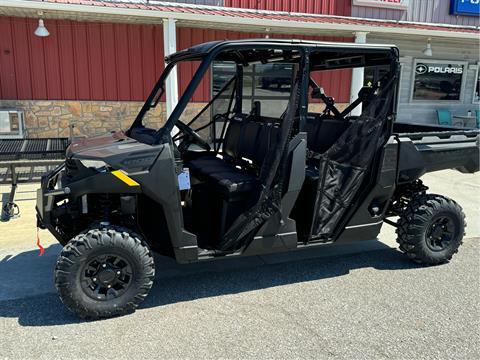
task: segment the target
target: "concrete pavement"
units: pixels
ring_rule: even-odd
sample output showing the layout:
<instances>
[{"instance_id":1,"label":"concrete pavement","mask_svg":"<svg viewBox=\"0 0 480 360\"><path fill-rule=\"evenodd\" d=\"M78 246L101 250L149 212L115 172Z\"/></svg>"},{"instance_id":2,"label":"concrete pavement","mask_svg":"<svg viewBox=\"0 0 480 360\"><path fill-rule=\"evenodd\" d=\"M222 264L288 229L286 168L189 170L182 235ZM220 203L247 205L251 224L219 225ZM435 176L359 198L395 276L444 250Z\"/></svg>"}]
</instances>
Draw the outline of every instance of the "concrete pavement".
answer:
<instances>
[{"instance_id":1,"label":"concrete pavement","mask_svg":"<svg viewBox=\"0 0 480 360\"><path fill-rule=\"evenodd\" d=\"M220 271L207 271L157 279L149 297L136 313L124 317L92 322L82 322L66 311L54 293L19 298L0 302L0 357L41 359L62 358L81 359L186 358L309 358L370 359L374 358L417 359L479 359L479 298L478 281L480 273L478 258L479 239L469 239L451 263L435 267L422 267L415 265L393 248L356 254L272 264L254 265ZM3 274L9 268L1 268Z\"/></svg>"}]
</instances>

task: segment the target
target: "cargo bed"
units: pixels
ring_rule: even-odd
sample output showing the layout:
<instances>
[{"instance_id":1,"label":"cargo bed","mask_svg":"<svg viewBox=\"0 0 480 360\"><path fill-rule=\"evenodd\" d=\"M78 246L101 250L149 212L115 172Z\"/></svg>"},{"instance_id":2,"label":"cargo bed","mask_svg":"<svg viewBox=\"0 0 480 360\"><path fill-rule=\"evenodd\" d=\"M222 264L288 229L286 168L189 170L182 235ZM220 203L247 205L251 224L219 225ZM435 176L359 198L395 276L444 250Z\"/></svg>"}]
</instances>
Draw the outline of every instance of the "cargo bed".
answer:
<instances>
[{"instance_id":1,"label":"cargo bed","mask_svg":"<svg viewBox=\"0 0 480 360\"><path fill-rule=\"evenodd\" d=\"M398 183L408 182L420 178L424 173L447 169L455 169L464 173L472 173L479 170L479 129L466 129L447 126L430 125L403 123L395 123L393 130L399 144Z\"/></svg>"}]
</instances>

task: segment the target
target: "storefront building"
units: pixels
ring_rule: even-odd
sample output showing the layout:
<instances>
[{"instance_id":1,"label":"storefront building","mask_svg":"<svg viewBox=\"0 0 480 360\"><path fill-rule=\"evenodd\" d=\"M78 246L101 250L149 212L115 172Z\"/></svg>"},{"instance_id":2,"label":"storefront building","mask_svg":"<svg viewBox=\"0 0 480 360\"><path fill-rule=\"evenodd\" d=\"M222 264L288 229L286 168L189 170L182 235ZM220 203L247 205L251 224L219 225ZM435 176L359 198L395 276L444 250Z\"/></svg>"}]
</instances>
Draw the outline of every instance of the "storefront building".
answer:
<instances>
[{"instance_id":1,"label":"storefront building","mask_svg":"<svg viewBox=\"0 0 480 360\"><path fill-rule=\"evenodd\" d=\"M480 4L475 0L245 0L207 0L166 2L139 0L46 0L42 1L0 0L0 136L25 135L36 137L69 136L71 123L75 126L74 135L89 136L109 130L128 127L164 66L164 55L205 41L260 37L309 39L338 42L394 43L400 49L402 69L399 93L399 120L423 123L434 123L438 120L436 110L448 110L454 115L465 115L479 109L479 66ZM369 84L381 74L381 68L326 73L316 79L330 96L344 106L355 97L361 87ZM171 77L165 100L158 109L154 120L158 127L162 124L193 75L192 66L177 70L176 79ZM219 64L211 69L211 75L194 95L189 111L195 112L209 100L217 85L230 70L227 66ZM251 102L259 100L267 104L287 100L288 94L280 92L274 96L267 95L252 85ZM269 69L259 65L250 72L252 83L267 86ZM50 35L42 38L34 34L39 25L41 18Z\"/></svg>"}]
</instances>

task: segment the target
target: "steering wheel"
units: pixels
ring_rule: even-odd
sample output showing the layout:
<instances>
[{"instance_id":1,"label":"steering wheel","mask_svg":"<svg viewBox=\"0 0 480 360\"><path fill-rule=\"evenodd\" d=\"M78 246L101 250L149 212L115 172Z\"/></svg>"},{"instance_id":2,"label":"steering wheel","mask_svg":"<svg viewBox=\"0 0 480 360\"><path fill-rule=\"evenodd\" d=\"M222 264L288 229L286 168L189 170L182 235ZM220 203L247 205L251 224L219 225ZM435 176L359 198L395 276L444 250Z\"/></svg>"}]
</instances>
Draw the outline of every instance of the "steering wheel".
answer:
<instances>
[{"instance_id":1,"label":"steering wheel","mask_svg":"<svg viewBox=\"0 0 480 360\"><path fill-rule=\"evenodd\" d=\"M177 127L191 142L196 144L202 148L207 151L210 151L211 149L210 145L194 130L179 120L178 120L176 124ZM182 140L185 141L185 139Z\"/></svg>"}]
</instances>

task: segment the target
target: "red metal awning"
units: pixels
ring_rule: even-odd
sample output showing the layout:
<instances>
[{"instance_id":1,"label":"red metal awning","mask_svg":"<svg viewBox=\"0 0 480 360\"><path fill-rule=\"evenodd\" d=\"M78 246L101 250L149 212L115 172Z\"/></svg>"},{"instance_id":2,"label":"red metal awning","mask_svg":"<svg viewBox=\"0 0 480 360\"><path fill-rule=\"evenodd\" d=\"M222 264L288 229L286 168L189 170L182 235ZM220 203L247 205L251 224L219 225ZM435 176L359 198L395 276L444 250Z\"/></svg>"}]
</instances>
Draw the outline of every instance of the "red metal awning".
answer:
<instances>
[{"instance_id":1,"label":"red metal awning","mask_svg":"<svg viewBox=\"0 0 480 360\"><path fill-rule=\"evenodd\" d=\"M341 16L283 12L277 11L232 8L212 6L171 3L159 1L149 1L135 0L131 1L123 0L112 1L90 0L32 0L28 1L12 0L0 5L7 8L9 3L12 8L19 5L23 7L40 8L63 11L72 11L79 12L83 10L90 13L97 13L105 15L113 12L107 10L119 10L117 15L133 16L176 17L185 20L198 23L207 22L224 23L224 25L251 26L285 26L290 29L308 27L312 29L316 27L323 30L328 29L332 31L364 31L392 33L393 32L428 36L461 37L472 37L480 35L480 27L410 22L403 21L368 19Z\"/></svg>"}]
</instances>

